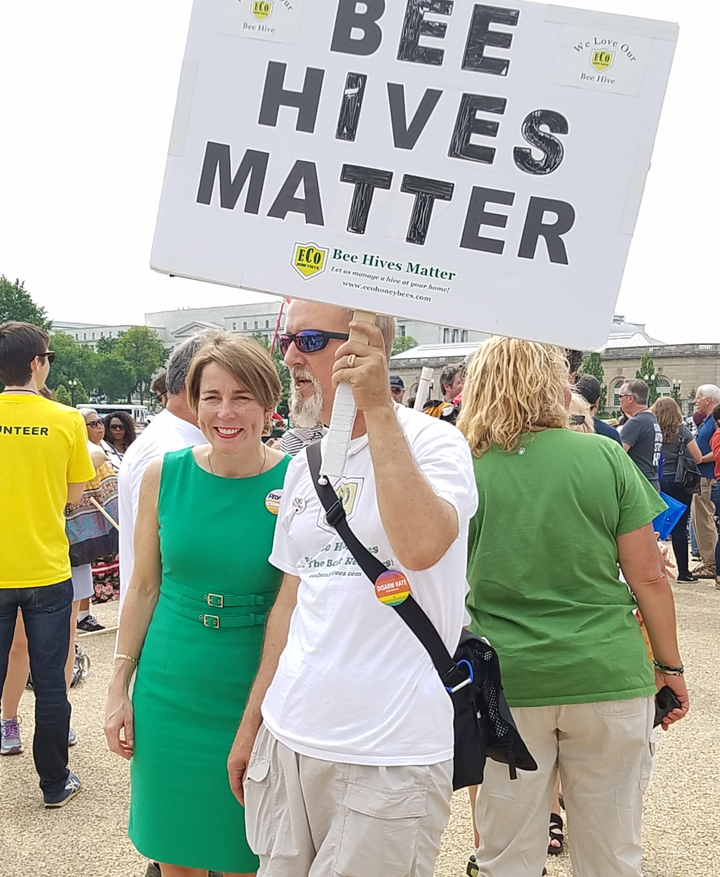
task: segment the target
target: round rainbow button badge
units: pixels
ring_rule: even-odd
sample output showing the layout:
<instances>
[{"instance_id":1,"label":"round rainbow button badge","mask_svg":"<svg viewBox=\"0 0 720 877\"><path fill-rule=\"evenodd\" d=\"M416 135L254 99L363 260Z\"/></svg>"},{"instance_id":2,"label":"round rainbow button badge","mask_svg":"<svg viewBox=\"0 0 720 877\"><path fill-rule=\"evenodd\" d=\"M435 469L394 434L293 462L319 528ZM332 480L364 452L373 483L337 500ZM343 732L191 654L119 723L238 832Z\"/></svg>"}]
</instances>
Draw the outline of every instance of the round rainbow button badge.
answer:
<instances>
[{"instance_id":1,"label":"round rainbow button badge","mask_svg":"<svg viewBox=\"0 0 720 877\"><path fill-rule=\"evenodd\" d=\"M398 605L405 601L410 594L410 586L408 581L403 573L395 570L389 570L380 575L375 583L376 596L384 605L394 606Z\"/></svg>"}]
</instances>

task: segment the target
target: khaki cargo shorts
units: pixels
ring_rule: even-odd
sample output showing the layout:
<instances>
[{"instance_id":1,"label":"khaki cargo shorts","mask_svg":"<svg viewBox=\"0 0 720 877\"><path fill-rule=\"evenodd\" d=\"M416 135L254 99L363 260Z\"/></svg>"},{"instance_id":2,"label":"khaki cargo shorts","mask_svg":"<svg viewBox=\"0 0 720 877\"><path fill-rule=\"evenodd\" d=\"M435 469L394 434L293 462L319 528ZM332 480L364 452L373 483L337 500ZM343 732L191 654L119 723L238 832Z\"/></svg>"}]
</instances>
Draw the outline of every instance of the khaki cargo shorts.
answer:
<instances>
[{"instance_id":1,"label":"khaki cargo shorts","mask_svg":"<svg viewBox=\"0 0 720 877\"><path fill-rule=\"evenodd\" d=\"M260 857L259 877L431 877L449 815L452 790L452 761L422 766L369 766L329 762L299 754L279 742L263 724L258 734L245 777L245 816L249 846Z\"/></svg>"}]
</instances>

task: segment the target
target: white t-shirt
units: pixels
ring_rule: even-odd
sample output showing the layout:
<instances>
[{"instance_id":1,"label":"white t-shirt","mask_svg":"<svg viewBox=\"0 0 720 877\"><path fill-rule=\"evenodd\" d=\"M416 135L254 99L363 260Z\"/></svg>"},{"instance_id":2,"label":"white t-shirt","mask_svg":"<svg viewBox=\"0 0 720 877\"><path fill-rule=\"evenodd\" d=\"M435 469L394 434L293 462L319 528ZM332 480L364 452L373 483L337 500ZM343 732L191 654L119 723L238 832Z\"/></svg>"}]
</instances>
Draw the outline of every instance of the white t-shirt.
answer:
<instances>
[{"instance_id":1,"label":"white t-shirt","mask_svg":"<svg viewBox=\"0 0 720 877\"><path fill-rule=\"evenodd\" d=\"M163 409L129 447L123 458L118 475L119 519L120 610L124 601L134 565L134 527L138 509L139 495L143 474L151 461L167 452L207 443L207 439L197 427Z\"/></svg>"},{"instance_id":2,"label":"white t-shirt","mask_svg":"<svg viewBox=\"0 0 720 877\"><path fill-rule=\"evenodd\" d=\"M288 467L270 563L301 579L287 643L262 706L263 717L270 731L291 750L324 760L371 765L435 764L453 757L453 706L424 647L392 608L379 602L374 589L336 532L324 520L324 512L313 485L304 449ZM352 441L344 476L333 485L342 497L350 525L360 541L385 564L406 574L414 597L432 620L451 654L456 648L463 624L468 523L478 504L470 450L456 427L398 405L396 414L419 468L436 493L455 507L459 521L459 536L436 566L420 572L404 569L395 558L380 519L367 435Z\"/></svg>"}]
</instances>

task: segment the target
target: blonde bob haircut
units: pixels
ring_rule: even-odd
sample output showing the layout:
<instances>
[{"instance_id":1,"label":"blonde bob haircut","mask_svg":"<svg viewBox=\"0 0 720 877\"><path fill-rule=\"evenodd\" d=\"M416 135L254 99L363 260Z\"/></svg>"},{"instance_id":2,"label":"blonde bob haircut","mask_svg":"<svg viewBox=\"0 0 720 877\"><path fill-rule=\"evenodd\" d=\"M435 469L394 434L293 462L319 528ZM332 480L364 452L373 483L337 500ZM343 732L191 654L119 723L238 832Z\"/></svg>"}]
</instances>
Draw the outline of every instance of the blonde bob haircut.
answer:
<instances>
[{"instance_id":1,"label":"blonde bob haircut","mask_svg":"<svg viewBox=\"0 0 720 877\"><path fill-rule=\"evenodd\" d=\"M548 428L567 428L568 418L565 406L565 395L569 388L568 363L561 348L533 342L493 336L481 345L470 362L464 387L461 411L457 424L467 440L474 456L480 457L494 444L509 452L516 452L522 444L522 434Z\"/></svg>"},{"instance_id":2,"label":"blonde bob haircut","mask_svg":"<svg viewBox=\"0 0 720 877\"><path fill-rule=\"evenodd\" d=\"M281 396L281 383L270 353L252 338L225 333L217 333L198 350L191 363L186 381L186 390L189 407L197 414L200 395L201 378L204 368L211 363L216 363L225 368L250 393L266 412L274 410Z\"/></svg>"}]
</instances>

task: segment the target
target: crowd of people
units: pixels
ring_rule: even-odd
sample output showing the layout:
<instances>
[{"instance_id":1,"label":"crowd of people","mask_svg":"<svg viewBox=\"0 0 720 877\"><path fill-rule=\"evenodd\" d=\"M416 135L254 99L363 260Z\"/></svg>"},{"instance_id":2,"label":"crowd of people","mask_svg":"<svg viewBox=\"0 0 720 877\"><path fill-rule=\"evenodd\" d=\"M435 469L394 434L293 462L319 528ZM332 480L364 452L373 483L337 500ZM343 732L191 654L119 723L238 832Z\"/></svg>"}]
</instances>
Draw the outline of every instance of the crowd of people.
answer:
<instances>
[{"instance_id":1,"label":"crowd of people","mask_svg":"<svg viewBox=\"0 0 720 877\"><path fill-rule=\"evenodd\" d=\"M700 386L695 404L703 419L693 435L673 399L659 399L650 409L646 382L629 380L619 393L626 421L619 431L596 417L602 388L593 376L578 374L573 355L553 346L502 338L487 340L467 363L445 368L436 397L416 412L400 377L388 375L395 320L379 315L376 325L352 322L352 311L293 300L278 342L291 376L290 427L280 439L270 438L281 387L271 356L252 339L220 332L201 333L177 347L153 387L163 409L139 435L124 411L101 420L91 408L73 411L41 395L54 355L42 330L19 322L0 325L0 482L13 485L0 502L0 679L3 713L3 755L21 752L18 705L30 665L35 693L34 760L46 808L64 807L83 787L67 763L73 739L68 692L76 614L91 595L93 565L108 566L119 553L120 622L104 727L110 749L131 762L130 839L149 861L148 874L176 877L206 875L431 877L449 813L453 771L453 705L424 647L365 577L319 500L305 448L325 442L337 384L348 380L358 409L344 475L331 481L346 520L360 541L416 599L452 655L464 626L490 641L499 654L505 693L520 733L539 767L511 779L506 766L488 760L482 785L470 789L475 830L469 877L541 877L546 856L564 850L560 794L572 836L572 868L586 877L640 877L642 798L653 767L657 690L676 698L659 720L665 730L689 710L668 565L652 523L665 513L664 494L682 505L671 537L680 583L715 576L720 458L720 388ZM691 516L702 562L690 571L687 527Z\"/></svg>"}]
</instances>

